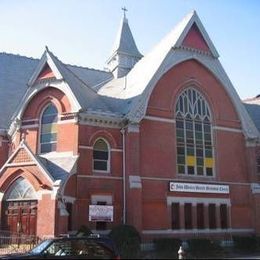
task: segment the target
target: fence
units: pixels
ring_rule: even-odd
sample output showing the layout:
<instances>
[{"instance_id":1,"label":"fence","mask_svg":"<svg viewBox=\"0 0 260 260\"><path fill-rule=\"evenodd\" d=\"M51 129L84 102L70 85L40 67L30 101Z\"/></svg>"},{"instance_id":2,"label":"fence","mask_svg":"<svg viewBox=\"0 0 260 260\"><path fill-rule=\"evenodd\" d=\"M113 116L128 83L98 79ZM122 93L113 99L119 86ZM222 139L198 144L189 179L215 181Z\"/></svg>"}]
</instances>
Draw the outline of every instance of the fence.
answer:
<instances>
[{"instance_id":1,"label":"fence","mask_svg":"<svg viewBox=\"0 0 260 260\"><path fill-rule=\"evenodd\" d=\"M23 253L28 251L31 249L40 242L39 238L35 236L30 235L14 234L9 233L11 232L5 231L0 231L0 256L3 255L13 253Z\"/></svg>"}]
</instances>

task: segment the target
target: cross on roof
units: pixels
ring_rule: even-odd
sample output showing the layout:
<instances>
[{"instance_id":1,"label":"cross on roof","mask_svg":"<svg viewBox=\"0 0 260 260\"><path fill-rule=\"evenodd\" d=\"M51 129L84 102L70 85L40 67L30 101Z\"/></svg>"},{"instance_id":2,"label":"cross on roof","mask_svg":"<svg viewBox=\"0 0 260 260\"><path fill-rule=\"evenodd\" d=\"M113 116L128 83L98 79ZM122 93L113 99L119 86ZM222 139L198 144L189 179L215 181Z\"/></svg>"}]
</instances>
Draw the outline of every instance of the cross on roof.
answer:
<instances>
[{"instance_id":1,"label":"cross on roof","mask_svg":"<svg viewBox=\"0 0 260 260\"><path fill-rule=\"evenodd\" d=\"M122 9L124 13L124 17L126 17L126 12L129 11L125 8L127 7L123 7L120 9Z\"/></svg>"}]
</instances>

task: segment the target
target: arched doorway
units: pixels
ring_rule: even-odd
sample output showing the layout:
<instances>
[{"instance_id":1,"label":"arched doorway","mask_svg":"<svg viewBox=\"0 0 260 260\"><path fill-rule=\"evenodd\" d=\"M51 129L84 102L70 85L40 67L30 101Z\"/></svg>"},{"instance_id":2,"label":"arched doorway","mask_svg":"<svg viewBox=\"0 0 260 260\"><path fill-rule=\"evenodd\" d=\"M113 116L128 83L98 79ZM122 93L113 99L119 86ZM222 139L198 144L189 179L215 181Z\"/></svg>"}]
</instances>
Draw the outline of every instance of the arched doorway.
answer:
<instances>
[{"instance_id":1,"label":"arched doorway","mask_svg":"<svg viewBox=\"0 0 260 260\"><path fill-rule=\"evenodd\" d=\"M3 203L2 218L2 229L10 231L12 233L17 233L27 235L36 235L37 211L37 197L34 189L30 183L25 179L20 177L14 181L5 194Z\"/></svg>"}]
</instances>

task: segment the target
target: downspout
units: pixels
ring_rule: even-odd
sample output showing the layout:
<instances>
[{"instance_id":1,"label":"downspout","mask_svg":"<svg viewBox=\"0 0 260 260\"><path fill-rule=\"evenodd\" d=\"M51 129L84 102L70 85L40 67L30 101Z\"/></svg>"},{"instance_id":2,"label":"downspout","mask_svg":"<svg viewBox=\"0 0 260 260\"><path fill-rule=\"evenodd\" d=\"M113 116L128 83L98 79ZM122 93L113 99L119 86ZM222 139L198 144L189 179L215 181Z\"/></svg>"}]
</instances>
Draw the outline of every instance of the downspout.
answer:
<instances>
[{"instance_id":1,"label":"downspout","mask_svg":"<svg viewBox=\"0 0 260 260\"><path fill-rule=\"evenodd\" d=\"M123 224L126 224L126 164L125 147L125 128L122 128L121 130L123 141L123 161L122 159L123 163Z\"/></svg>"},{"instance_id":2,"label":"downspout","mask_svg":"<svg viewBox=\"0 0 260 260\"><path fill-rule=\"evenodd\" d=\"M125 140L125 130L128 124L127 120L125 123L126 123L124 127L121 130L123 141L123 224L126 224L126 157ZM126 89L127 85L127 74L124 79L124 89Z\"/></svg>"}]
</instances>

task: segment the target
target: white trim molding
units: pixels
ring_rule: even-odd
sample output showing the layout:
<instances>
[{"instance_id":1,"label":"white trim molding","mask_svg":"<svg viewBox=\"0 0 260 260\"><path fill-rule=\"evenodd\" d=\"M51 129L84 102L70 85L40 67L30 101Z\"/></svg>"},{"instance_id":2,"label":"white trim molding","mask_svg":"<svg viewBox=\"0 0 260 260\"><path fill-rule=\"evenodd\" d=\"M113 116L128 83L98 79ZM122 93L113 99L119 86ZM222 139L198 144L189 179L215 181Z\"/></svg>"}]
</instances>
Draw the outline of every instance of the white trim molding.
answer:
<instances>
[{"instance_id":1,"label":"white trim molding","mask_svg":"<svg viewBox=\"0 0 260 260\"><path fill-rule=\"evenodd\" d=\"M132 124L132 123L128 125L127 128L127 132L130 133L139 133L139 127L140 129L139 124Z\"/></svg>"},{"instance_id":2,"label":"white trim molding","mask_svg":"<svg viewBox=\"0 0 260 260\"><path fill-rule=\"evenodd\" d=\"M144 116L144 119L148 120L161 122L174 124L175 123L176 123L175 119L165 118L153 116L149 116L148 115Z\"/></svg>"},{"instance_id":3,"label":"white trim molding","mask_svg":"<svg viewBox=\"0 0 260 260\"><path fill-rule=\"evenodd\" d=\"M212 234L231 233L237 234L238 233L250 233L250 234L255 232L255 230L251 228L245 228L241 229L235 228L229 228L227 229L194 229L186 230L182 229L176 230L168 229L162 230L164 229L158 230L142 230L142 234L147 235L158 234L156 235L162 234L160 235L175 234L192 234L196 233L203 234L209 233Z\"/></svg>"},{"instance_id":4,"label":"white trim molding","mask_svg":"<svg viewBox=\"0 0 260 260\"><path fill-rule=\"evenodd\" d=\"M110 176L100 175L103 173L98 174L98 173L95 175L77 175L77 178L82 178L97 179L107 179L116 180L120 180L120 182L123 178L122 177Z\"/></svg>"},{"instance_id":5,"label":"white trim molding","mask_svg":"<svg viewBox=\"0 0 260 260\"><path fill-rule=\"evenodd\" d=\"M212 126L213 130L226 131L236 133L242 133L244 132L240 129L236 128L225 127L219 126L213 126L213 128Z\"/></svg>"},{"instance_id":6,"label":"white trim molding","mask_svg":"<svg viewBox=\"0 0 260 260\"><path fill-rule=\"evenodd\" d=\"M2 201L5 194L2 192L0 192L0 201Z\"/></svg>"},{"instance_id":7,"label":"white trim molding","mask_svg":"<svg viewBox=\"0 0 260 260\"><path fill-rule=\"evenodd\" d=\"M79 145L79 149L84 149L93 150L93 146ZM123 152L123 149L117 148L111 148L110 151L113 152Z\"/></svg>"}]
</instances>

